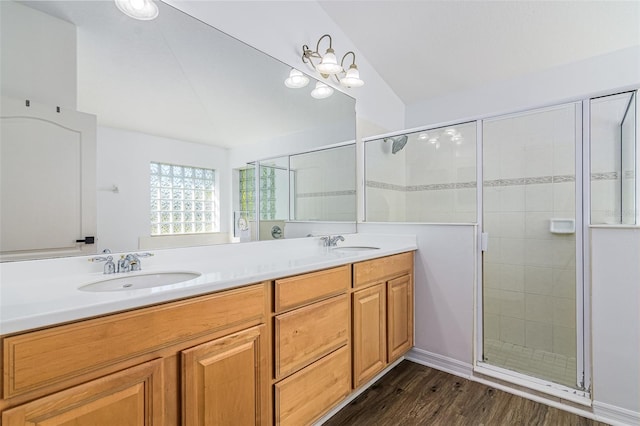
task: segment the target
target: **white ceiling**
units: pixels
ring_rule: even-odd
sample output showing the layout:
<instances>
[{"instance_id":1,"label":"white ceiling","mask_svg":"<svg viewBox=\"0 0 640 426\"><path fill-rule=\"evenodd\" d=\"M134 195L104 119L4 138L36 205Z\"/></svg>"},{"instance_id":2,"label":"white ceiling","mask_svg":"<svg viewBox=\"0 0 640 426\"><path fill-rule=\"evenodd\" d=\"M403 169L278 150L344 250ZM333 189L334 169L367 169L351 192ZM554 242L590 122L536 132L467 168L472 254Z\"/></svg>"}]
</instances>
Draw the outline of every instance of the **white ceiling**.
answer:
<instances>
[{"instance_id":1,"label":"white ceiling","mask_svg":"<svg viewBox=\"0 0 640 426\"><path fill-rule=\"evenodd\" d=\"M318 2L328 15L340 26L358 51L362 54L406 105L453 92L462 91L494 82L520 76L640 44L640 0L622 1L452 1L417 0L355 1L325 0Z\"/></svg>"}]
</instances>

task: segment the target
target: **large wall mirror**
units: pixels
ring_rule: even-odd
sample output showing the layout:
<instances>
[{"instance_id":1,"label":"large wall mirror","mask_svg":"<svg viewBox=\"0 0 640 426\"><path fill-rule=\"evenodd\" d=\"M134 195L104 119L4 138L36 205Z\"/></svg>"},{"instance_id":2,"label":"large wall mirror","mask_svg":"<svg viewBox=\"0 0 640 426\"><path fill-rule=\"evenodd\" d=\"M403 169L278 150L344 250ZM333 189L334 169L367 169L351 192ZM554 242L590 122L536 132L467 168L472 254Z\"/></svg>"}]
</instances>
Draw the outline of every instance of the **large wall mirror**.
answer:
<instances>
[{"instance_id":1,"label":"large wall mirror","mask_svg":"<svg viewBox=\"0 0 640 426\"><path fill-rule=\"evenodd\" d=\"M247 163L264 158L285 157L355 140L355 99L336 90L330 98L319 100L309 96L314 84L302 89L289 89L283 83L292 68L160 1L158 18L151 21L137 21L122 14L112 1L1 1L0 6L1 28L2 162L0 206L29 204L28 212L3 207L0 219L3 231L14 229L12 238L0 237L2 261L100 252L107 248L115 252L224 243L242 240L235 237L240 180ZM36 245L62 223L68 232L43 246ZM74 137L62 148L52 145L50 135L64 136L65 131ZM355 160L342 166L351 169L354 180L332 191L351 191L355 186ZM280 171L282 167L274 164L274 179L291 179ZM28 139L37 145L25 145L21 131L29 127ZM350 222L355 233L355 209L350 221L341 216L339 223ZM75 242L95 236L94 245ZM54 203L64 199L64 209Z\"/></svg>"}]
</instances>

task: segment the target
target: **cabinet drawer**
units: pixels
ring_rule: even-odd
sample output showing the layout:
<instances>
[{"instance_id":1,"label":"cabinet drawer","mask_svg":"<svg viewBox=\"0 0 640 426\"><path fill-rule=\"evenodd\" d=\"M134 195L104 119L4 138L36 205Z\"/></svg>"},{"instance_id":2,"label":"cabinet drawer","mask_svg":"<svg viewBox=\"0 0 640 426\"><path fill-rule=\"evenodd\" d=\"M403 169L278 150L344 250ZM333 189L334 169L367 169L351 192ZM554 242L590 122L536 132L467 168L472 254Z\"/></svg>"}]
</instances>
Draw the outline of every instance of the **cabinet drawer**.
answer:
<instances>
[{"instance_id":1,"label":"cabinet drawer","mask_svg":"<svg viewBox=\"0 0 640 426\"><path fill-rule=\"evenodd\" d=\"M413 269L413 252L404 253L357 263L354 264L353 281L354 287L361 287L388 278L392 278L406 272L411 272Z\"/></svg>"},{"instance_id":2,"label":"cabinet drawer","mask_svg":"<svg viewBox=\"0 0 640 426\"><path fill-rule=\"evenodd\" d=\"M93 371L113 365L121 361L199 336L226 330L234 331L244 324L252 325L264 322L265 312L265 284L259 284L205 296L108 316L10 337L3 339L3 397L8 398L49 385L53 385Z\"/></svg>"},{"instance_id":3,"label":"cabinet drawer","mask_svg":"<svg viewBox=\"0 0 640 426\"><path fill-rule=\"evenodd\" d=\"M277 425L300 425L311 424L339 402L350 393L350 359L348 347L344 346L327 356L293 375L274 385L275 401L275 419Z\"/></svg>"},{"instance_id":4,"label":"cabinet drawer","mask_svg":"<svg viewBox=\"0 0 640 426\"><path fill-rule=\"evenodd\" d=\"M349 288L351 279L351 268L349 264L341 267L306 274L289 278L277 280L275 286L275 312L278 313L319 300L343 293Z\"/></svg>"},{"instance_id":5,"label":"cabinet drawer","mask_svg":"<svg viewBox=\"0 0 640 426\"><path fill-rule=\"evenodd\" d=\"M275 372L277 380L307 365L347 343L349 334L349 310L348 295L345 294L292 311L275 317Z\"/></svg>"}]
</instances>

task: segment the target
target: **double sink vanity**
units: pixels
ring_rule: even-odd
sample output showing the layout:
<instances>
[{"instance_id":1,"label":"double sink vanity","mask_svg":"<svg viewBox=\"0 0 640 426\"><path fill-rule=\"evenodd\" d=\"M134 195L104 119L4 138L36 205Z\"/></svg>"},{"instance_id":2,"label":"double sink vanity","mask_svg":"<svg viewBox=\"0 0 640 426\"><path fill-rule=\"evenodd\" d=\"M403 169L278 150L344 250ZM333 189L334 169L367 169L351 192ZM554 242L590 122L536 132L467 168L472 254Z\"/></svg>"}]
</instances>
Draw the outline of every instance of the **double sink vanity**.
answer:
<instances>
[{"instance_id":1,"label":"double sink vanity","mask_svg":"<svg viewBox=\"0 0 640 426\"><path fill-rule=\"evenodd\" d=\"M2 397L0 404L3 425L46 424L129 425L312 424L365 385L413 346L413 252L416 248L415 237L353 234L335 247L324 247L319 238L312 238L157 251L142 262L142 271L104 275L101 266L82 257L1 264ZM125 284L145 284L133 290Z\"/></svg>"}]
</instances>

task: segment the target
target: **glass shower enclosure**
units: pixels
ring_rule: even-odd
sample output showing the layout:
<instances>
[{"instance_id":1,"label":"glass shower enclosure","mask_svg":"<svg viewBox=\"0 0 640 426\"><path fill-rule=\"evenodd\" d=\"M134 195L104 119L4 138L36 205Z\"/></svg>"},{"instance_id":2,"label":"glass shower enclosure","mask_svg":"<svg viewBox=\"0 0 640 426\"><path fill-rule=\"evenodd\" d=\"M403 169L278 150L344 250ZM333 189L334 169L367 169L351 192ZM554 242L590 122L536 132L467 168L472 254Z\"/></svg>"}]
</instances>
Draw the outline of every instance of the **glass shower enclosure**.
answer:
<instances>
[{"instance_id":1,"label":"glass shower enclosure","mask_svg":"<svg viewBox=\"0 0 640 426\"><path fill-rule=\"evenodd\" d=\"M483 269L483 362L507 370L573 388L581 388L581 360L578 356L579 340L576 306L577 273L582 264L581 187L576 176L576 148L581 140L581 103L573 103L483 121L483 150L483 238L487 241L482 255Z\"/></svg>"}]
</instances>

